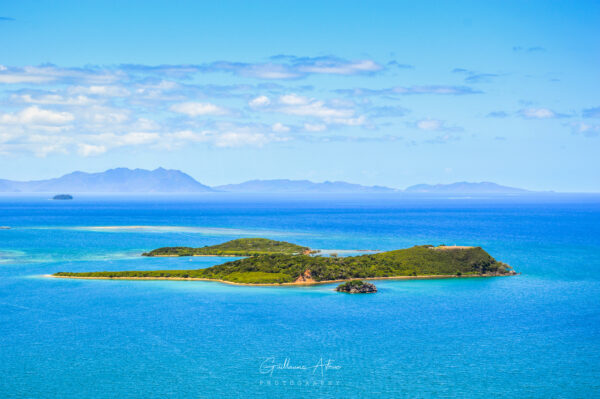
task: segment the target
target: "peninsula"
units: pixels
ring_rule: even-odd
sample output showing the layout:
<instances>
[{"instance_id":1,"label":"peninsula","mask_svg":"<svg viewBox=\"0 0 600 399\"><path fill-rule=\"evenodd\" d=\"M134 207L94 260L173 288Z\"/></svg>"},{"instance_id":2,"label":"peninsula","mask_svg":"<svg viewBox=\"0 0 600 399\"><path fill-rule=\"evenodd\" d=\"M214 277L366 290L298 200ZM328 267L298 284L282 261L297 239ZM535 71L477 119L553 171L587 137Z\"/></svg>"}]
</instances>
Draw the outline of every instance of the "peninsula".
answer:
<instances>
[{"instance_id":1,"label":"peninsula","mask_svg":"<svg viewBox=\"0 0 600 399\"><path fill-rule=\"evenodd\" d=\"M457 247L422 245L409 248L358 256L339 257L311 256L298 251L293 254L287 253L254 254L248 257L203 269L181 270L128 271L70 272L60 272L53 275L55 277L104 279L161 279L218 281L235 284L262 285L301 285L340 282L358 279L416 279L508 276L516 274L510 266L496 260L480 247Z\"/></svg>"},{"instance_id":2,"label":"peninsula","mask_svg":"<svg viewBox=\"0 0 600 399\"><path fill-rule=\"evenodd\" d=\"M274 254L287 254L291 255L300 254L311 254L310 248L283 241L278 241L262 238L244 238L229 241L221 244L197 248L187 247L163 247L141 254L148 257L172 256L252 256Z\"/></svg>"}]
</instances>

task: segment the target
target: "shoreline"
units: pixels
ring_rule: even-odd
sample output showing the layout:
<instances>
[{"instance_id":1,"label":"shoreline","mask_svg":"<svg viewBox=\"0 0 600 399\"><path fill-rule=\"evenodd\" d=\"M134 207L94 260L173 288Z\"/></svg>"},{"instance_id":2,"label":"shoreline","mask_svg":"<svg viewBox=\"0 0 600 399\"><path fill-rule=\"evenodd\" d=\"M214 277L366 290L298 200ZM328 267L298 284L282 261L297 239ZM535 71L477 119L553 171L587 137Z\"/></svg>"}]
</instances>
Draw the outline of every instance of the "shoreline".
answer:
<instances>
[{"instance_id":1,"label":"shoreline","mask_svg":"<svg viewBox=\"0 0 600 399\"><path fill-rule=\"evenodd\" d=\"M183 257L181 258L190 257L248 257L248 255L243 256L241 255L207 255L201 254L203 255L197 254L193 254L195 255L142 255L140 256L147 257Z\"/></svg>"},{"instance_id":2,"label":"shoreline","mask_svg":"<svg viewBox=\"0 0 600 399\"><path fill-rule=\"evenodd\" d=\"M217 279L197 278L169 277L96 277L74 276L57 276L49 274L43 275L43 277L74 279L105 280L154 280L158 281L162 280L185 281L200 281L215 282L232 285L243 286L307 286L328 284L345 282L355 280L422 280L474 278L508 277L518 275L521 273L500 275L496 274L476 275L463 275L459 276L453 275L428 275L406 276L374 277L318 281L302 282L276 283L261 283L257 284L247 283L239 283Z\"/></svg>"}]
</instances>

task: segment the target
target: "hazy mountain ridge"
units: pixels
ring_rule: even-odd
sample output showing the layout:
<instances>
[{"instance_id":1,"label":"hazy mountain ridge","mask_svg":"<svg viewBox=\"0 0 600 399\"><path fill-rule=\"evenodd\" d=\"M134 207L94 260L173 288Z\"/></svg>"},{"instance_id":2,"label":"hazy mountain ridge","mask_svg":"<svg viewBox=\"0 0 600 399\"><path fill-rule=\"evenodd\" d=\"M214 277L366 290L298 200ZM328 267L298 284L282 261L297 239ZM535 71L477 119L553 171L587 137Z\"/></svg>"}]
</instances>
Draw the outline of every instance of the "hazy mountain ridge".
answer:
<instances>
[{"instance_id":1,"label":"hazy mountain ridge","mask_svg":"<svg viewBox=\"0 0 600 399\"><path fill-rule=\"evenodd\" d=\"M403 190L380 186L368 186L340 181L313 182L308 180L275 179L267 180L252 180L236 184L221 185L212 187L202 184L184 172L159 168L154 170L119 168L114 168L100 173L73 172L57 178L33 181L15 181L0 179L0 192L12 192L33 193L37 192L52 193L189 193L216 192L245 193L372 193L443 194L517 194L531 192L523 189L499 185L491 182L481 182L477 183L463 182L433 185L425 184L414 185Z\"/></svg>"},{"instance_id":2,"label":"hazy mountain ridge","mask_svg":"<svg viewBox=\"0 0 600 399\"><path fill-rule=\"evenodd\" d=\"M380 186L367 186L339 181L317 183L306 180L273 179L275 180L253 180L237 184L231 184L218 186L214 187L215 190L229 192L256 192L287 193L302 192L313 193L317 192L326 193L363 192L370 193L393 192L397 190L388 187Z\"/></svg>"},{"instance_id":3,"label":"hazy mountain ridge","mask_svg":"<svg viewBox=\"0 0 600 399\"><path fill-rule=\"evenodd\" d=\"M7 192L55 192L78 193L174 193L209 192L214 190L198 182L190 176L178 170L168 170L160 168L151 171L142 169L117 168L98 173L73 172L58 178L37 181L21 182L6 180L0 180L0 191Z\"/></svg>"},{"instance_id":4,"label":"hazy mountain ridge","mask_svg":"<svg viewBox=\"0 0 600 399\"><path fill-rule=\"evenodd\" d=\"M465 182L455 182L457 183L445 184L435 184L437 185L422 184L414 185L407 188L404 191L408 193L460 193L483 194L508 194L525 193L530 192L527 190L513 187L505 186L490 182L481 182L477 183Z\"/></svg>"}]
</instances>

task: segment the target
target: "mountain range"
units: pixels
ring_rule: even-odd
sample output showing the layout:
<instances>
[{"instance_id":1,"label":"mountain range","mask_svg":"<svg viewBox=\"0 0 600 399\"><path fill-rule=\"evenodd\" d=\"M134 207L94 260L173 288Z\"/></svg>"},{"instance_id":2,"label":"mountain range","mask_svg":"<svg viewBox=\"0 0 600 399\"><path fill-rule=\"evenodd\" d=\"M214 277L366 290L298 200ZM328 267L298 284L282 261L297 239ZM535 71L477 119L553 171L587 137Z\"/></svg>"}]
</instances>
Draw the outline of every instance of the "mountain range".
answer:
<instances>
[{"instance_id":1,"label":"mountain range","mask_svg":"<svg viewBox=\"0 0 600 399\"><path fill-rule=\"evenodd\" d=\"M472 183L468 182L455 182L457 183L445 184L438 184L434 185L422 184L414 185L407 188L404 191L408 193L447 193L498 194L515 194L528 192L528 190L517 188L499 185L495 183L489 182Z\"/></svg>"},{"instance_id":2,"label":"mountain range","mask_svg":"<svg viewBox=\"0 0 600 399\"><path fill-rule=\"evenodd\" d=\"M172 192L189 193L214 191L210 188L198 182L190 176L178 170L168 170L160 168L151 171L142 169L117 168L98 173L74 172L55 179L21 182L6 180L0 180L0 192L36 192L93 193L145 193Z\"/></svg>"},{"instance_id":3,"label":"mountain range","mask_svg":"<svg viewBox=\"0 0 600 399\"><path fill-rule=\"evenodd\" d=\"M489 182L472 183L466 182L432 185L422 184L411 186L404 190L400 190L382 186L367 186L339 181L318 183L305 180L276 179L272 180L253 180L237 184L232 184L210 187L200 183L190 176L178 170L169 170L162 168L153 170L118 168L97 173L75 172L57 178L33 181L22 181L0 180L0 192L13 192L32 193L36 192L53 193L189 193L216 192L249 193L391 193L395 192L439 194L512 194L527 193L527 190L504 186Z\"/></svg>"},{"instance_id":4,"label":"mountain range","mask_svg":"<svg viewBox=\"0 0 600 399\"><path fill-rule=\"evenodd\" d=\"M253 180L237 184L222 185L214 187L215 190L229 192L252 192L275 193L355 193L368 193L378 193L393 192L398 191L388 187L378 186L366 186L339 181L317 183L305 180L274 179L276 180Z\"/></svg>"}]
</instances>

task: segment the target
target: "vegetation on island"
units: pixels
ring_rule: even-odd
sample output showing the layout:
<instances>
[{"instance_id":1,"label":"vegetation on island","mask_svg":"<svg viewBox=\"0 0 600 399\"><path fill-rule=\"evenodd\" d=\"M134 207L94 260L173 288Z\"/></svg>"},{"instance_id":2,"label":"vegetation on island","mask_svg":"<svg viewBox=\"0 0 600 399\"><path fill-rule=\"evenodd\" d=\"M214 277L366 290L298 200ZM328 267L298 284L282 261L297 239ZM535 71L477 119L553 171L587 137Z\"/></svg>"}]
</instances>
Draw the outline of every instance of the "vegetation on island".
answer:
<instances>
[{"instance_id":1,"label":"vegetation on island","mask_svg":"<svg viewBox=\"0 0 600 399\"><path fill-rule=\"evenodd\" d=\"M308 270L312 281L316 283L324 281L409 276L498 276L515 274L511 267L496 260L480 247L459 247L452 249L436 250L442 248L425 245L374 254L344 257L333 257L283 254L262 254L229 262L203 269L186 270L114 271L74 273L64 272L56 273L55 276L71 277L124 278L198 278L250 284L275 284L300 282Z\"/></svg>"},{"instance_id":2,"label":"vegetation on island","mask_svg":"<svg viewBox=\"0 0 600 399\"><path fill-rule=\"evenodd\" d=\"M196 248L188 247L163 247L141 254L144 256L238 256L253 256L271 254L305 254L310 252L310 248L283 241L278 241L262 238L243 238L229 241L221 244Z\"/></svg>"},{"instance_id":3,"label":"vegetation on island","mask_svg":"<svg viewBox=\"0 0 600 399\"><path fill-rule=\"evenodd\" d=\"M375 285L371 283L365 282L361 280L352 280L347 282L343 283L336 287L335 291L339 292L352 293L350 294L359 293L374 293L378 291Z\"/></svg>"}]
</instances>

